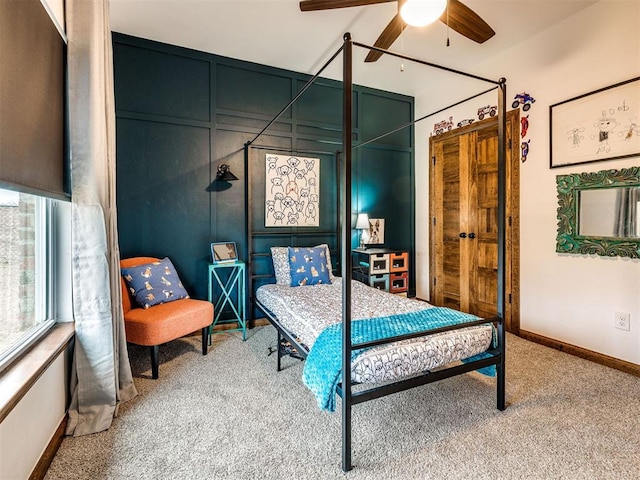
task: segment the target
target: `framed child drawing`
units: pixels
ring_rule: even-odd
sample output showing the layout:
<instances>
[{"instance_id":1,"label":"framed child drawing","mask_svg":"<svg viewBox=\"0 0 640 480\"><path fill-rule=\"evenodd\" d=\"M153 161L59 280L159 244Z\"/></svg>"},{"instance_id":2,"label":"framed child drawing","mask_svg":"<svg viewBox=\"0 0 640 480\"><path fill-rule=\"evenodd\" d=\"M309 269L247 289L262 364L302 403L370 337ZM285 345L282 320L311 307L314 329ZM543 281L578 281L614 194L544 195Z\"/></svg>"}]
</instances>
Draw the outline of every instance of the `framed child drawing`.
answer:
<instances>
[{"instance_id":1,"label":"framed child drawing","mask_svg":"<svg viewBox=\"0 0 640 480\"><path fill-rule=\"evenodd\" d=\"M572 98L550 106L550 167L553 168L640 155L640 76L626 81Z\"/></svg>"}]
</instances>

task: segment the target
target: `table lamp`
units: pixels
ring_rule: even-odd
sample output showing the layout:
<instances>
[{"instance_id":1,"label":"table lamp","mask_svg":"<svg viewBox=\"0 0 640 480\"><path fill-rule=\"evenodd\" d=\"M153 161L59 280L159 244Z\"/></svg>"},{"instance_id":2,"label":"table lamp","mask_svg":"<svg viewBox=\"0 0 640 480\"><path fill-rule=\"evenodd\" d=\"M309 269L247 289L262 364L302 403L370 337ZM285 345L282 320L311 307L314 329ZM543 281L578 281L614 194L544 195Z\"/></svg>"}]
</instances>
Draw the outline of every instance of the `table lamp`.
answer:
<instances>
[{"instance_id":1,"label":"table lamp","mask_svg":"<svg viewBox=\"0 0 640 480\"><path fill-rule=\"evenodd\" d=\"M355 229L360 230L360 243L359 248L364 249L366 248L364 241L365 241L364 234L365 236L365 231L369 231L369 218L367 213L359 213L357 217Z\"/></svg>"}]
</instances>

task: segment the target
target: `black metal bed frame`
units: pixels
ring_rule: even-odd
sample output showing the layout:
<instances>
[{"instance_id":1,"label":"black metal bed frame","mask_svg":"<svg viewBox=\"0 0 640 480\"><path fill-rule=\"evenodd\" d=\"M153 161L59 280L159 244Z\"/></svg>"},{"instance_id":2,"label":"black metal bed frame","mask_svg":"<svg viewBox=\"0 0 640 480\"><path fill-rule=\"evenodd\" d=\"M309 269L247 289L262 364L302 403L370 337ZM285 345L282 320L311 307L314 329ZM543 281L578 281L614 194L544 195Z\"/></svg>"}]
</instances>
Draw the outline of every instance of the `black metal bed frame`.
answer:
<instances>
[{"instance_id":1,"label":"black metal bed frame","mask_svg":"<svg viewBox=\"0 0 640 480\"><path fill-rule=\"evenodd\" d=\"M253 236L252 229L249 150L254 142L311 86L324 70L342 52L343 58L343 153L340 164L338 196L342 195L336 231L339 237L342 284L342 381L338 386L338 393L341 397L342 427L342 470L346 472L352 469L351 447L352 419L352 406L363 402L493 365L496 365L496 385L497 409L502 410L506 409L505 394L505 334L504 321L505 289L505 216L506 174L505 164L506 154L505 133L506 125L506 79L492 80L411 57L353 41L349 33L344 33L343 44L285 107L250 141L245 144L245 197L249 282L249 301L253 313L253 303L261 310L278 331L278 371L281 366L281 340L285 338L294 345L301 357L306 358L306 348L282 326L274 314L256 299L253 291L252 264L253 253L252 246ZM352 150L409 126L435 114L498 88L498 251L497 316L456 325L359 344L351 344L351 289L352 271L350 222L352 198L350 190ZM353 46L376 51L406 60L492 84L492 88L413 121L384 134L355 146L352 143L352 94L353 90L352 59ZM485 358L462 364L458 364L387 384L352 391L351 370L351 351L424 335L438 333L492 322L497 328L497 345L489 350ZM299 232L294 235L303 235L308 232Z\"/></svg>"}]
</instances>

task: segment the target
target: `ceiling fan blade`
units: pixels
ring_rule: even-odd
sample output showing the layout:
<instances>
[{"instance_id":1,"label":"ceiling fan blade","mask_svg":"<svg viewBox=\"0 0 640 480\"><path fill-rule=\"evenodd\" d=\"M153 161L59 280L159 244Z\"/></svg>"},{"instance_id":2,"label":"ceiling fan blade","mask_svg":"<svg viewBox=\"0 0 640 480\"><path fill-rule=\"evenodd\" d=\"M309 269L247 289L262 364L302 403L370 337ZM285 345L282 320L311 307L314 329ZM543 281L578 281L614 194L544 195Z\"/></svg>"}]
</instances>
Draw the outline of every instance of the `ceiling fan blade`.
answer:
<instances>
[{"instance_id":1,"label":"ceiling fan blade","mask_svg":"<svg viewBox=\"0 0 640 480\"><path fill-rule=\"evenodd\" d=\"M440 18L441 21L462 35L478 43L483 43L495 35L495 31L480 17L472 10L458 0L448 0L448 15L446 10Z\"/></svg>"},{"instance_id":2,"label":"ceiling fan blade","mask_svg":"<svg viewBox=\"0 0 640 480\"><path fill-rule=\"evenodd\" d=\"M324 10L369 5L381 3L386 3L397 0L301 0L299 4L301 11L309 11Z\"/></svg>"},{"instance_id":3,"label":"ceiling fan blade","mask_svg":"<svg viewBox=\"0 0 640 480\"><path fill-rule=\"evenodd\" d=\"M404 29L407 25L402 19L399 14L396 14L389 24L386 27L373 45L379 48L388 49L401 34ZM382 56L381 52L370 50L364 62L375 62Z\"/></svg>"}]
</instances>

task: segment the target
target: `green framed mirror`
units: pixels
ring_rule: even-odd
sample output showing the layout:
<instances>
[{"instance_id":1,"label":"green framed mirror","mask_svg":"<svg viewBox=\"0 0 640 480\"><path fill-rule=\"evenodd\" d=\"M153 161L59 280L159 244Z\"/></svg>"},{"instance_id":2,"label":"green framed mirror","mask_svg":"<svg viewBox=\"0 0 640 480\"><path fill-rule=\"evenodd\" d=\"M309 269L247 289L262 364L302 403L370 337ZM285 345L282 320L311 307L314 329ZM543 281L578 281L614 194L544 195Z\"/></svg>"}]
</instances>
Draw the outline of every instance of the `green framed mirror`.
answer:
<instances>
[{"instance_id":1,"label":"green framed mirror","mask_svg":"<svg viewBox=\"0 0 640 480\"><path fill-rule=\"evenodd\" d=\"M640 166L616 170L604 170L599 172L561 175L556 176L558 204L557 217L558 223L556 251L560 253L583 254L594 254L611 257L640 258Z\"/></svg>"}]
</instances>

